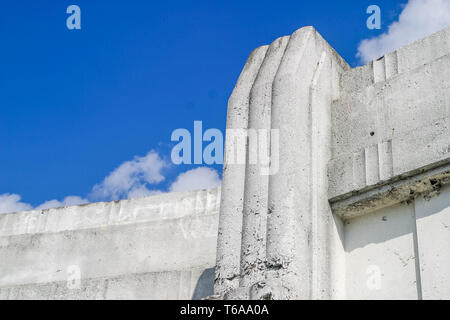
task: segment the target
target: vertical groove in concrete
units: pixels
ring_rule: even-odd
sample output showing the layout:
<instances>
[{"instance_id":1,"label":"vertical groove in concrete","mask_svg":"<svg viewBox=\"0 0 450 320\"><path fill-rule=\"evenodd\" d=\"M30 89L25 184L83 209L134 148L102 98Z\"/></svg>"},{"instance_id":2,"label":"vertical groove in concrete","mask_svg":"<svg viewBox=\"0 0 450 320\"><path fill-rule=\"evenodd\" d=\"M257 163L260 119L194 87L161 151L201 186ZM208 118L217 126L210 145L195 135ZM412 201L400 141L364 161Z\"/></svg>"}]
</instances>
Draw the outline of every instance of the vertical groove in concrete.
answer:
<instances>
[{"instance_id":1,"label":"vertical groove in concrete","mask_svg":"<svg viewBox=\"0 0 450 320\"><path fill-rule=\"evenodd\" d=\"M239 78L235 88L229 100L228 107L225 158L223 172L221 201L217 247L215 293L222 295L231 289L235 288L239 285L240 257L244 190L246 142L242 145L238 145L233 137L233 133L240 132L244 137L248 124L249 94L257 75L266 52L268 46L263 46L258 48L252 52ZM239 156L233 157L238 153L244 153L244 159L239 159Z\"/></svg>"},{"instance_id":2,"label":"vertical groove in concrete","mask_svg":"<svg viewBox=\"0 0 450 320\"><path fill-rule=\"evenodd\" d=\"M366 176L366 164L365 151L366 150L362 149L358 151L360 152L355 152L353 155L353 184L355 189L363 188L367 185Z\"/></svg>"},{"instance_id":3,"label":"vertical groove in concrete","mask_svg":"<svg viewBox=\"0 0 450 320\"><path fill-rule=\"evenodd\" d=\"M386 80L386 79L385 58L383 57L381 58L373 61L373 67L374 79L374 83L376 83L381 82Z\"/></svg>"},{"instance_id":4,"label":"vertical groove in concrete","mask_svg":"<svg viewBox=\"0 0 450 320\"><path fill-rule=\"evenodd\" d=\"M412 205L413 207L413 220L414 218L413 225L413 238L414 248L415 262L416 278L416 282L418 299L421 300L423 299L421 276L420 259L419 253L418 236L417 226L416 207L416 202L415 199Z\"/></svg>"},{"instance_id":5,"label":"vertical groove in concrete","mask_svg":"<svg viewBox=\"0 0 450 320\"><path fill-rule=\"evenodd\" d=\"M379 166L380 171L379 176L380 174L380 180L387 180L393 176L393 161L392 148L392 144L391 140L387 140L389 141L385 141L378 144Z\"/></svg>"},{"instance_id":6,"label":"vertical groove in concrete","mask_svg":"<svg viewBox=\"0 0 450 320\"><path fill-rule=\"evenodd\" d=\"M269 147L262 144L270 144L272 85L290 36L286 36L275 40L268 49L250 94L249 119L249 144L245 177L244 207L241 253L241 273L240 286L250 286L264 279L266 246L266 230L268 191L269 175L265 173L269 164L264 164L264 157L268 157Z\"/></svg>"},{"instance_id":7,"label":"vertical groove in concrete","mask_svg":"<svg viewBox=\"0 0 450 320\"><path fill-rule=\"evenodd\" d=\"M365 148L365 154L366 176L366 181L367 185L371 185L375 184L380 181L379 170L379 166L378 145L376 144Z\"/></svg>"},{"instance_id":8,"label":"vertical groove in concrete","mask_svg":"<svg viewBox=\"0 0 450 320\"><path fill-rule=\"evenodd\" d=\"M386 78L387 80L398 74L398 62L397 51L395 51L386 55L385 56L385 70Z\"/></svg>"}]
</instances>

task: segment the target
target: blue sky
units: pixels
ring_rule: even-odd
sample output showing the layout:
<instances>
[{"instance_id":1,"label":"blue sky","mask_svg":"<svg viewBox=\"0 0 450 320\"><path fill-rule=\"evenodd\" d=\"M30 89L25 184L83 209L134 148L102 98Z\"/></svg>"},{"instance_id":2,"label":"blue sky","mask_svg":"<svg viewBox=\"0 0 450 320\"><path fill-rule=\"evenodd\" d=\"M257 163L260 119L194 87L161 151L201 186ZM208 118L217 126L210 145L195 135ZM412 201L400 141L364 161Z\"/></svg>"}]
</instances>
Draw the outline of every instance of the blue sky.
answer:
<instances>
[{"instance_id":1,"label":"blue sky","mask_svg":"<svg viewBox=\"0 0 450 320\"><path fill-rule=\"evenodd\" d=\"M202 120L204 129L225 127L227 101L249 53L258 46L270 43L280 36L290 34L302 26L313 25L334 48L354 67L359 63L356 55L359 43L364 39L381 36L398 17L407 1L281 1L113 1L93 0L55 1L41 1L2 0L0 8L0 138L0 195L16 195L31 208L53 199L60 201L70 195L95 201L92 190L121 165L126 164L122 170L141 170L138 178L147 190L174 191L173 183L181 173L191 170L196 166L170 164L171 132L178 128L192 129L194 120ZM369 30L366 26L366 7L376 3L382 11L382 30ZM67 30L66 25L66 7L76 3L81 9L81 30ZM156 162L156 176L146 180L141 174ZM113 196L111 191L102 198L126 197L126 193ZM221 166L210 167L221 174ZM151 149L155 152L145 158Z\"/></svg>"}]
</instances>

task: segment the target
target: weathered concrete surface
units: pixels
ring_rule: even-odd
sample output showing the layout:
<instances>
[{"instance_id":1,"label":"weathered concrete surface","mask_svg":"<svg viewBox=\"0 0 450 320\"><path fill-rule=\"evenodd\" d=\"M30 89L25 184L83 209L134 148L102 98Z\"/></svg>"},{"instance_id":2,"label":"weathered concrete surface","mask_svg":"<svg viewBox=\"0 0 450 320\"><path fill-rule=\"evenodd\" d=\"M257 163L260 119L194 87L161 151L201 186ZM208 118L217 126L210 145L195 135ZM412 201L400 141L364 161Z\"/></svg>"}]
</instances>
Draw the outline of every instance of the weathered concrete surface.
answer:
<instances>
[{"instance_id":1,"label":"weathered concrete surface","mask_svg":"<svg viewBox=\"0 0 450 320\"><path fill-rule=\"evenodd\" d=\"M332 159L329 168L330 183L329 198L334 199L355 191L375 186L394 177L407 174L417 169L441 164L450 159L449 139L450 135L449 119L450 115L450 42L450 28L422 40L416 42L367 65L344 73L341 80L342 94L341 98L333 103ZM379 76L377 72L380 67L391 77Z\"/></svg>"},{"instance_id":2,"label":"weathered concrete surface","mask_svg":"<svg viewBox=\"0 0 450 320\"><path fill-rule=\"evenodd\" d=\"M450 233L449 229L450 217L450 186L444 186L433 193L427 192L412 200L376 210L372 213L349 218L345 223L346 281L346 298L351 299L450 299L450 256L447 249L450 244Z\"/></svg>"},{"instance_id":3,"label":"weathered concrete surface","mask_svg":"<svg viewBox=\"0 0 450 320\"><path fill-rule=\"evenodd\" d=\"M415 203L415 212L417 220L417 233L420 271L422 295L424 299L450 299L450 252L449 248L450 244L450 187L446 187L441 190L439 195L431 198L423 197L419 197Z\"/></svg>"},{"instance_id":4,"label":"weathered concrete surface","mask_svg":"<svg viewBox=\"0 0 450 320\"><path fill-rule=\"evenodd\" d=\"M232 268L232 284L224 281L221 273L216 274L215 293L227 299L295 299L390 298L421 298L432 295L423 291L418 257L423 255L426 261L432 259L428 254L420 253L420 248L429 246L421 238L430 237L431 227L439 223L447 224L444 201L440 199L441 211L436 223L426 219L416 221L415 210L416 202L437 195L450 180L450 28L399 49L362 67L351 69L312 27L304 27L288 37L279 38L266 49L263 61L256 63L252 55L246 65L253 65L252 77L241 77L238 84L240 100L245 101L245 108L239 109L241 120L251 120L239 128L278 130L279 148L270 150L271 162L275 157L280 167L267 178L260 173L261 163L240 166L238 189L229 192L223 189L221 215L227 219L219 235L219 246L227 252L218 256L217 264L224 270ZM381 288L366 287L367 274L380 269ZM249 145L242 146L247 161L260 152ZM240 255L241 273L237 275L238 243L242 239ZM445 283L439 291L445 296L450 285ZM450 268L446 254L441 254L444 266ZM226 255L233 255L233 264L226 259ZM438 285L430 273L430 284ZM235 234L235 243L228 238L231 233ZM447 242L447 234L441 234L442 241ZM225 249L225 240L233 246ZM242 174L245 178L242 197ZM437 266L427 268L442 271ZM232 193L236 202L230 203ZM231 105L229 114L236 109ZM239 239L239 227L243 235ZM431 255L439 255L435 249Z\"/></svg>"},{"instance_id":5,"label":"weathered concrete surface","mask_svg":"<svg viewBox=\"0 0 450 320\"><path fill-rule=\"evenodd\" d=\"M197 300L213 294L214 268L205 269L201 268L182 271L152 272L147 273L120 275L122 276L81 279L79 286L69 287L67 281L62 281L37 283L8 287L0 287L0 300L49 299L68 300L101 300L110 299L119 300L130 299L137 300L148 299L155 300L168 299L172 300L181 299L192 299Z\"/></svg>"},{"instance_id":6,"label":"weathered concrete surface","mask_svg":"<svg viewBox=\"0 0 450 320\"><path fill-rule=\"evenodd\" d=\"M370 213L377 210L388 207L404 202L411 202L419 196L426 197L432 196L439 192L442 187L450 183L450 165L446 164L432 169L426 169L422 168L406 175L396 177L377 187L359 191L354 194L348 194L344 197L338 200L332 199L331 206L334 214L345 220Z\"/></svg>"},{"instance_id":7,"label":"weathered concrete surface","mask_svg":"<svg viewBox=\"0 0 450 320\"><path fill-rule=\"evenodd\" d=\"M254 165L250 162L233 170L225 161L224 178L219 236L215 293L230 299L243 299L268 297L282 299L302 298L307 299L313 296L329 296L333 290L329 286L329 264L332 254L326 248L316 251L322 242L333 241L339 238L337 230L329 227L333 218L328 205L327 168L331 127L330 111L331 101L339 96L339 75L350 68L312 27L304 27L290 36L277 39L268 47L262 47L251 55L230 99L227 128L234 127L235 119L229 116L238 112L243 122L239 128L254 130L276 130L278 148L272 148L274 138L271 134L270 163L277 163L277 170L267 176L261 172L262 163L258 160ZM260 145L253 149L251 144L244 146L243 154L247 154L246 160L258 158ZM233 174L237 174L231 191L224 186L227 180ZM312 263L322 272L312 274ZM242 232L242 244L238 249L239 233ZM237 95L240 101L238 110L235 106ZM242 175L246 176L242 195ZM240 274L236 266L240 258ZM233 143L227 135L227 144ZM234 241L230 240L230 234L234 234ZM249 123L243 123L248 117ZM227 273L223 270L234 270Z\"/></svg>"},{"instance_id":8,"label":"weathered concrete surface","mask_svg":"<svg viewBox=\"0 0 450 320\"><path fill-rule=\"evenodd\" d=\"M217 248L215 293L222 296L231 288L237 288L239 284L240 264L240 253L242 233L242 214L243 210L246 163L247 138L246 131L248 127L249 95L268 47L263 46L252 51L228 102L227 127L222 182L222 195L220 209L219 227Z\"/></svg>"},{"instance_id":9,"label":"weathered concrete surface","mask_svg":"<svg viewBox=\"0 0 450 320\"><path fill-rule=\"evenodd\" d=\"M305 27L251 53L229 100L226 145L222 189L154 196L146 198L65 208L0 215L0 299L168 299L190 298L239 299L450 299L450 131L450 28L399 49L362 67L351 69L312 27ZM251 142L254 131L261 131L263 140L271 140L262 150L258 134L256 147ZM267 171L267 163L260 158L261 154L269 155L270 163L277 169Z\"/></svg>"},{"instance_id":10,"label":"weathered concrete surface","mask_svg":"<svg viewBox=\"0 0 450 320\"><path fill-rule=\"evenodd\" d=\"M129 298L150 299L181 299L202 298L213 293L213 276L215 263L220 189L193 192L166 194L145 198L106 203L98 203L81 206L0 215L0 298L20 299L37 298L125 299Z\"/></svg>"},{"instance_id":11,"label":"weathered concrete surface","mask_svg":"<svg viewBox=\"0 0 450 320\"><path fill-rule=\"evenodd\" d=\"M312 136L311 129L311 87L316 75L324 69L330 82L332 59L337 66L340 61L328 45L313 28L308 27L296 31L291 37L273 85L272 127L279 130L279 171L270 176L269 187L269 210L267 240L267 267L266 280L269 287L268 293L271 297L279 299L310 299L312 288L311 281L312 245L312 190L308 186L312 185L311 169L312 149L311 140Z\"/></svg>"},{"instance_id":12,"label":"weathered concrete surface","mask_svg":"<svg viewBox=\"0 0 450 320\"><path fill-rule=\"evenodd\" d=\"M349 220L345 222L346 280L346 299L418 299L418 293L416 280L415 257L413 236L415 219L414 214L414 204L407 205L405 204L379 210L374 213Z\"/></svg>"},{"instance_id":13,"label":"weathered concrete surface","mask_svg":"<svg viewBox=\"0 0 450 320\"><path fill-rule=\"evenodd\" d=\"M247 153L248 162L245 173L245 181L242 235L241 253L240 286L247 287L265 279L264 271L265 267L267 218L268 202L269 175L264 172L264 166L260 153L270 154L271 113L272 97L272 85L282 57L289 41L289 37L283 37L276 40L269 46L250 93L249 122L248 128L259 136L252 137ZM268 149L263 149L261 138L266 138ZM256 141L259 143L251 143Z\"/></svg>"}]
</instances>

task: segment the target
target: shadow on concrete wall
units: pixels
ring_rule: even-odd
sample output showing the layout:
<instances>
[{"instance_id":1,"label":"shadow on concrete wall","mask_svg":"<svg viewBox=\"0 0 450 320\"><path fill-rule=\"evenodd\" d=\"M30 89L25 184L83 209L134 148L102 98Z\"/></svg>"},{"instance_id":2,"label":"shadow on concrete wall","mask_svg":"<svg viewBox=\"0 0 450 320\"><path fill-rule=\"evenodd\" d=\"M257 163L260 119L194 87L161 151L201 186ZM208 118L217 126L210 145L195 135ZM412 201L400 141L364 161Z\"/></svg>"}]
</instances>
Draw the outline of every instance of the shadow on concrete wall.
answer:
<instances>
[{"instance_id":1,"label":"shadow on concrete wall","mask_svg":"<svg viewBox=\"0 0 450 320\"><path fill-rule=\"evenodd\" d=\"M389 240L403 236L407 234L414 234L417 239L416 221L441 212L450 207L450 187L445 187L441 189L439 194L429 199L421 196L410 203L402 203L389 207L352 219L346 221L344 229L344 246L346 252L350 252L356 249L365 247L370 244L374 244L383 243ZM440 228L433 231L440 232Z\"/></svg>"},{"instance_id":2,"label":"shadow on concrete wall","mask_svg":"<svg viewBox=\"0 0 450 320\"><path fill-rule=\"evenodd\" d=\"M210 269L205 269L202 273L197 283L195 288L191 299L194 300L199 300L208 296L213 295L214 290L215 268L208 268Z\"/></svg>"},{"instance_id":3,"label":"shadow on concrete wall","mask_svg":"<svg viewBox=\"0 0 450 320\"><path fill-rule=\"evenodd\" d=\"M344 234L344 246L346 252L352 252L353 250L363 248L371 244L379 244L409 234L413 235L415 222L414 211L414 203L408 204L397 204L393 206L381 209L362 216L345 221Z\"/></svg>"}]
</instances>

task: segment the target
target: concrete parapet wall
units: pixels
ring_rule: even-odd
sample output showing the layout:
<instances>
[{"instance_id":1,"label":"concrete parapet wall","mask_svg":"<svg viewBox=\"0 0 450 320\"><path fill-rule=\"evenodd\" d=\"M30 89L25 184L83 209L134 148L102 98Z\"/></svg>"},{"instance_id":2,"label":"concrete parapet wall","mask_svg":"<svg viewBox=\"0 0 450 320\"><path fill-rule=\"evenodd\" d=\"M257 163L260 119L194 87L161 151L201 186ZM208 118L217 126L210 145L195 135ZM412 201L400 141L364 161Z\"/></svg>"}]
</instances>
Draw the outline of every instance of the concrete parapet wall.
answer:
<instances>
[{"instance_id":1,"label":"concrete parapet wall","mask_svg":"<svg viewBox=\"0 0 450 320\"><path fill-rule=\"evenodd\" d=\"M342 197L349 193L379 184L396 176L404 175L420 168L427 168L439 165L450 159L449 139L450 135L450 77L450 29L446 29L427 38L414 43L367 65L344 73L341 80L342 96L333 103L333 128L331 149L332 155L328 170L330 178L329 199ZM387 72L393 75L388 79L377 75L377 64L383 64L380 68L384 70L387 59L393 55L398 56L398 67L392 67L398 72Z\"/></svg>"},{"instance_id":2,"label":"concrete parapet wall","mask_svg":"<svg viewBox=\"0 0 450 320\"><path fill-rule=\"evenodd\" d=\"M73 207L0 215L0 296L17 297L23 298L37 296L49 298L75 297L77 288L70 289L69 281L78 281L72 277L79 277L80 284L86 288L79 298L120 297L119 287L123 286L123 297L156 298L192 298L197 286L197 298L212 293L213 270L215 264L218 215L221 188L196 192L165 194L145 198L106 203L99 203ZM139 279L152 282L145 286L141 285ZM202 283L196 283L203 273Z\"/></svg>"}]
</instances>

